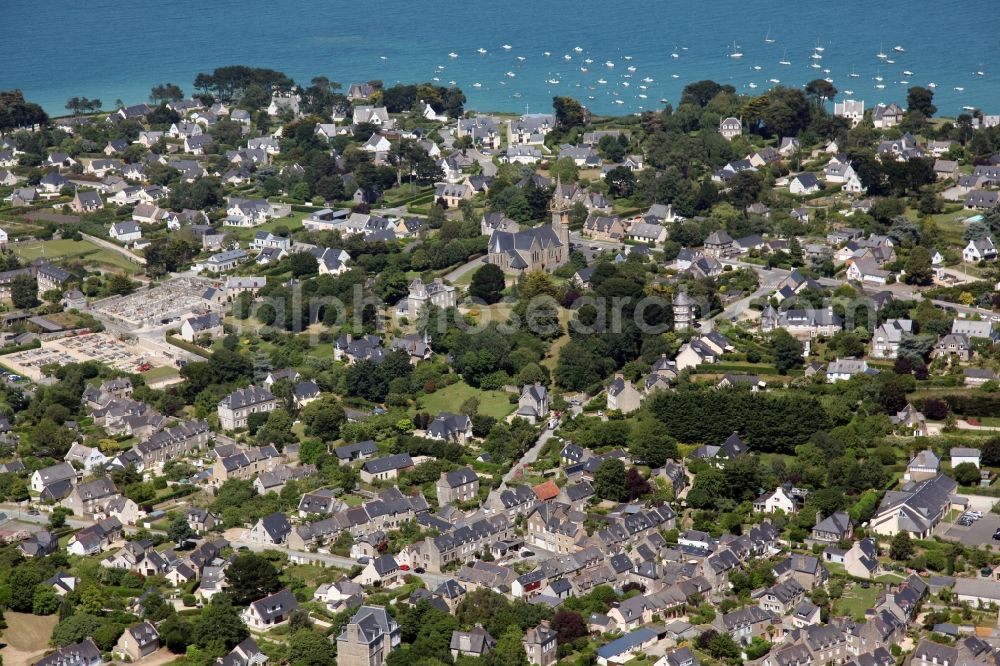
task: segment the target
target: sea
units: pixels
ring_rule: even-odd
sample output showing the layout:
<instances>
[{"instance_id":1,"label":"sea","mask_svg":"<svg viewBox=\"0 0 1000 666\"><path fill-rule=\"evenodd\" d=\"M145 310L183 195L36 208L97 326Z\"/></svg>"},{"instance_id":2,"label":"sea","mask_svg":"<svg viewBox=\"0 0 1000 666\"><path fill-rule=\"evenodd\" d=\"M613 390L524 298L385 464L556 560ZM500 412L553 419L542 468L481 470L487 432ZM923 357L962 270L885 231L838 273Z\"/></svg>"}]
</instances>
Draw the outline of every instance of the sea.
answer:
<instances>
[{"instance_id":1,"label":"sea","mask_svg":"<svg viewBox=\"0 0 1000 666\"><path fill-rule=\"evenodd\" d=\"M0 0L0 90L18 88L53 115L66 114L65 101L76 95L102 99L105 108L147 101L151 85L172 82L191 94L195 74L226 65L249 65L279 69L303 84L318 74L345 85L379 78L387 85L428 81L461 86L468 99L467 108L487 112L549 112L553 96L573 96L597 114L626 114L676 104L685 83L709 78L733 86L741 93L758 94L775 85L800 86L813 79L828 78L839 91L838 98L904 103L908 86L931 86L940 115L956 116L969 107L1000 114L1000 0L836 0L825 2L793 2L786 0L517 0L486 2L479 0L381 0L377 2L329 0Z\"/></svg>"}]
</instances>

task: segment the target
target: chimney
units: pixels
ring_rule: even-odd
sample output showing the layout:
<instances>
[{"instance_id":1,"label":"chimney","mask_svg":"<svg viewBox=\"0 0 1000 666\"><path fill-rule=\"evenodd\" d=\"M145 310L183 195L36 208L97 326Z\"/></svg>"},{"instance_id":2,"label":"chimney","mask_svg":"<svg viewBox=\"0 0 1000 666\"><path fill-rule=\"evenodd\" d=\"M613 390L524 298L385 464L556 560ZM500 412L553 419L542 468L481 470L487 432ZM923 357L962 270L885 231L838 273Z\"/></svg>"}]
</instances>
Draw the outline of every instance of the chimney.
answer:
<instances>
[{"instance_id":1,"label":"chimney","mask_svg":"<svg viewBox=\"0 0 1000 666\"><path fill-rule=\"evenodd\" d=\"M816 524L818 524L823 520L823 516L821 511L817 511L816 516Z\"/></svg>"}]
</instances>

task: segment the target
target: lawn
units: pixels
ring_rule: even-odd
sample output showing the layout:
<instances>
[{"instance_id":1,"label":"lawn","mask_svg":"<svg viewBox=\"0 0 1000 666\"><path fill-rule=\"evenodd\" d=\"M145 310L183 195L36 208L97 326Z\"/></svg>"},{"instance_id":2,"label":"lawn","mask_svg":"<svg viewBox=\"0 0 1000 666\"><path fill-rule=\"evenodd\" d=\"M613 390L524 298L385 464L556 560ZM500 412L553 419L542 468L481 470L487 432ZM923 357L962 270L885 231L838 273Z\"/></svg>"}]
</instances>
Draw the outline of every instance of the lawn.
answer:
<instances>
[{"instance_id":1,"label":"lawn","mask_svg":"<svg viewBox=\"0 0 1000 666\"><path fill-rule=\"evenodd\" d=\"M463 382L458 382L428 395L420 397L418 401L418 410L427 412L433 416L442 411L457 413L465 400L474 396L480 400L479 413L500 419L505 417L514 411L515 406L509 403L507 392L498 390L486 391L476 389Z\"/></svg>"},{"instance_id":2,"label":"lawn","mask_svg":"<svg viewBox=\"0 0 1000 666\"><path fill-rule=\"evenodd\" d=\"M77 241L65 239L13 244L13 248L17 256L21 259L29 262L40 257L50 259L79 258L86 264L93 264L122 270L131 273L137 272L140 267L129 261L124 257L110 250L103 249L88 241L84 240Z\"/></svg>"},{"instance_id":3,"label":"lawn","mask_svg":"<svg viewBox=\"0 0 1000 666\"><path fill-rule=\"evenodd\" d=\"M141 374L149 382L153 382L173 378L178 376L177 369L167 366L157 367Z\"/></svg>"},{"instance_id":4,"label":"lawn","mask_svg":"<svg viewBox=\"0 0 1000 666\"><path fill-rule=\"evenodd\" d=\"M310 213L293 211L289 217L274 219L264 224L254 227L247 228L229 227L223 227L224 233L233 235L243 241L249 241L253 239L256 234L261 231L273 231L279 227L285 227L291 232L295 232L302 229L302 222Z\"/></svg>"},{"instance_id":5,"label":"lawn","mask_svg":"<svg viewBox=\"0 0 1000 666\"><path fill-rule=\"evenodd\" d=\"M7 666L27 666L38 661L45 651L50 649L49 642L53 629L58 620L58 615L42 616L8 611L3 615L8 627L3 633L3 638L6 645L0 652L3 662Z\"/></svg>"},{"instance_id":6,"label":"lawn","mask_svg":"<svg viewBox=\"0 0 1000 666\"><path fill-rule=\"evenodd\" d=\"M845 590L842 597L836 601L834 611L835 615L847 615L860 620L863 619L867 610L874 607L876 598L880 589L880 585L874 584L868 589L862 588L856 584Z\"/></svg>"}]
</instances>

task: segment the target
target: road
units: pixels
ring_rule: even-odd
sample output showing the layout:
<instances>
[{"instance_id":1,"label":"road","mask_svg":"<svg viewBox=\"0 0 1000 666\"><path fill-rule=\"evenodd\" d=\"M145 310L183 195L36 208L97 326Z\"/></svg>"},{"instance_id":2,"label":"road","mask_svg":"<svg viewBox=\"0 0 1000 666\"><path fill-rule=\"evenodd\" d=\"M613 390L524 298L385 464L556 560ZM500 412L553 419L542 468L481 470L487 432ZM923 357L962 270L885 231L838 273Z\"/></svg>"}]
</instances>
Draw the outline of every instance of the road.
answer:
<instances>
[{"instance_id":1,"label":"road","mask_svg":"<svg viewBox=\"0 0 1000 666\"><path fill-rule=\"evenodd\" d=\"M534 444L508 472L504 476L500 488L506 488L506 484L514 478L518 470L537 461L539 455L542 449L548 441L553 435L555 431L545 427L536 440ZM574 417L578 415L582 412L582 403L579 405L574 405L570 407L570 417Z\"/></svg>"},{"instance_id":2,"label":"road","mask_svg":"<svg viewBox=\"0 0 1000 666\"><path fill-rule=\"evenodd\" d=\"M351 558L328 554L293 550L285 547L265 546L248 542L241 539L230 540L231 545L235 548L240 548L244 547L255 552L260 552L266 550L274 550L287 553L290 559L301 562L318 563L328 567L334 567L348 570L357 565L357 561ZM454 577L450 575L427 572L420 574L415 574L425 581L432 590L445 581Z\"/></svg>"},{"instance_id":3,"label":"road","mask_svg":"<svg viewBox=\"0 0 1000 666\"><path fill-rule=\"evenodd\" d=\"M451 282L455 282L463 276L471 271L475 270L485 265L485 257L478 257L456 268L444 275L444 280Z\"/></svg>"},{"instance_id":4,"label":"road","mask_svg":"<svg viewBox=\"0 0 1000 666\"><path fill-rule=\"evenodd\" d=\"M7 520L23 523L29 523L44 526L48 524L49 518L49 514L44 512L40 512L35 515L27 513L27 507L21 505L6 503L0 504L0 510L7 515ZM93 521L86 520L70 516L66 521L67 525L74 528L84 528L93 524Z\"/></svg>"}]
</instances>

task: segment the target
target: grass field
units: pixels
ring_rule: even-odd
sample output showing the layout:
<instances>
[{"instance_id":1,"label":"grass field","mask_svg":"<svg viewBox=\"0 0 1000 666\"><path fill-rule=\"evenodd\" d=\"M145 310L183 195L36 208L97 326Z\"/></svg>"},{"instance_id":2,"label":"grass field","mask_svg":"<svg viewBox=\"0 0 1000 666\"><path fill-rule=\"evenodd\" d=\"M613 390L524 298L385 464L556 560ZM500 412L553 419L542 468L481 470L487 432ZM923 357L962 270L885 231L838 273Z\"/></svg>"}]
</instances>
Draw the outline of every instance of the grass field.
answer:
<instances>
[{"instance_id":1,"label":"grass field","mask_svg":"<svg viewBox=\"0 0 1000 666\"><path fill-rule=\"evenodd\" d=\"M302 221L310 214L306 212L299 212L293 211L289 217L275 219L260 226L247 228L227 227L222 228L224 233L233 235L243 241L249 241L253 239L256 234L261 231L273 231L279 227L286 227L291 233L302 229Z\"/></svg>"},{"instance_id":2,"label":"grass field","mask_svg":"<svg viewBox=\"0 0 1000 666\"><path fill-rule=\"evenodd\" d=\"M835 602L834 613L837 615L847 615L859 619L863 619L866 611L875 606L875 600L881 586L873 584L869 589L863 589L859 585L855 585L845 590L842 597Z\"/></svg>"},{"instance_id":3,"label":"grass field","mask_svg":"<svg viewBox=\"0 0 1000 666\"><path fill-rule=\"evenodd\" d=\"M469 398L475 396L480 400L479 413L497 418L503 418L510 414L516 407L508 402L509 394L503 391L484 391L474 388L463 382L458 382L449 386L422 397L418 401L419 407L416 411L425 411L433 416L442 411L458 412L463 402Z\"/></svg>"},{"instance_id":4,"label":"grass field","mask_svg":"<svg viewBox=\"0 0 1000 666\"><path fill-rule=\"evenodd\" d=\"M0 652L3 662L7 666L27 666L35 662L50 648L49 641L54 627L58 620L58 615L42 616L8 611L3 615L8 625L7 629L3 631L3 641L7 644Z\"/></svg>"},{"instance_id":5,"label":"grass field","mask_svg":"<svg viewBox=\"0 0 1000 666\"><path fill-rule=\"evenodd\" d=\"M131 273L137 272L139 267L113 251L104 249L86 240L77 241L65 239L19 243L12 246L16 255L24 261L31 261L40 257L53 260L68 258L78 258L86 264L95 264L99 266L118 269Z\"/></svg>"}]
</instances>

